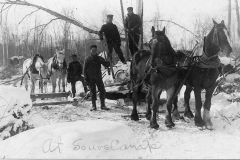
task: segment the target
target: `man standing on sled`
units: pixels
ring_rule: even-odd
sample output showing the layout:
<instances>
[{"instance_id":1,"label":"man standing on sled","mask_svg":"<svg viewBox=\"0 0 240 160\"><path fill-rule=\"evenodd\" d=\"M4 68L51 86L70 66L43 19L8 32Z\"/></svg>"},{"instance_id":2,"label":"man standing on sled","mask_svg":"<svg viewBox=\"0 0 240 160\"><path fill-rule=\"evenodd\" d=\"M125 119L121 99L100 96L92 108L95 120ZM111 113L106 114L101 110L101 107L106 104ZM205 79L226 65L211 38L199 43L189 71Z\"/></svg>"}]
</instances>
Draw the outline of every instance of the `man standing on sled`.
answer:
<instances>
[{"instance_id":1,"label":"man standing on sled","mask_svg":"<svg viewBox=\"0 0 240 160\"><path fill-rule=\"evenodd\" d=\"M75 97L76 92L76 88L75 85L77 81L81 81L83 85L85 93L87 92L87 87L85 83L84 78L82 76L82 67L80 63L77 58L77 56L78 55L74 54L72 56L72 61L73 62L69 63L67 78L67 82L70 83L71 83L73 97Z\"/></svg>"},{"instance_id":2,"label":"man standing on sled","mask_svg":"<svg viewBox=\"0 0 240 160\"><path fill-rule=\"evenodd\" d=\"M132 56L138 51L138 45L140 38L140 28L142 24L141 19L139 15L133 13L133 7L128 7L127 9L128 13L124 23L124 26L128 33L129 44L129 48Z\"/></svg>"},{"instance_id":3,"label":"man standing on sled","mask_svg":"<svg viewBox=\"0 0 240 160\"><path fill-rule=\"evenodd\" d=\"M90 47L90 51L91 55L85 60L84 74L85 80L88 85L90 89L92 102L92 107L90 111L94 111L97 110L96 105L96 99L97 101L96 94L96 86L97 86L100 93L101 109L104 110L108 110L110 109L105 106L105 93L106 93L102 79L101 65L103 65L105 67L109 67L110 65L110 63L106 61L105 60L105 59L97 55L97 46L95 45L91 45Z\"/></svg>"},{"instance_id":4,"label":"man standing on sled","mask_svg":"<svg viewBox=\"0 0 240 160\"><path fill-rule=\"evenodd\" d=\"M125 57L124 59L123 53L120 47L121 47L121 41L119 32L116 25L112 23L113 17L113 15L107 15L107 23L103 25L102 26L99 32L100 41L101 40L103 40L103 34L104 32L105 36L109 52L108 55L111 61L112 61L112 56L113 48L115 51L122 63L126 64Z\"/></svg>"}]
</instances>

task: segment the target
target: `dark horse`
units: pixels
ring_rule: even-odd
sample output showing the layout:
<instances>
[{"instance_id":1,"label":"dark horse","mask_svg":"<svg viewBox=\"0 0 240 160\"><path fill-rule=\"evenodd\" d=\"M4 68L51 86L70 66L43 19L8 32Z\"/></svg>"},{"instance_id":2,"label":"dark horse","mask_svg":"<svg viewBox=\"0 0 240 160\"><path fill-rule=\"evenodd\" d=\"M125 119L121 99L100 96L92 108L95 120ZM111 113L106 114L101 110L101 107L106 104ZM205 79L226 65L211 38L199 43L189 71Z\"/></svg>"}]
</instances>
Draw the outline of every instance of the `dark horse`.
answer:
<instances>
[{"instance_id":1,"label":"dark horse","mask_svg":"<svg viewBox=\"0 0 240 160\"><path fill-rule=\"evenodd\" d=\"M137 110L138 94L142 84L145 83L149 87L147 96L146 98L148 102L148 107L146 116L150 121L150 127L155 129L159 127L157 123L156 119L158 108L158 103L159 97L163 89L167 91L167 113L165 123L167 127L172 127L176 125L172 121L172 117L171 117L173 94L175 90L176 86L176 82L178 81L178 70L176 66L175 57L174 59L175 52L171 45L169 40L165 34L165 28L161 31L155 31L155 27L152 27L151 51L141 50L134 54L131 65L131 69L130 73L133 90L133 108L131 116L131 120L139 120ZM152 110L151 112L150 104L152 100Z\"/></svg>"},{"instance_id":2,"label":"dark horse","mask_svg":"<svg viewBox=\"0 0 240 160\"><path fill-rule=\"evenodd\" d=\"M192 63L189 62L188 69L190 68L188 77L186 79L186 89L184 95L184 102L185 110L184 115L187 117L192 118L194 117L195 126L202 127L206 126L207 129L212 129L212 124L211 119L209 114L211 105L211 98L214 90L216 86L215 84L220 72L219 73L220 61L218 55L221 51L224 55L229 56L232 51L232 47L231 47L228 35L227 29L223 21L219 24L213 20L214 25L212 29L208 35L204 38L202 55L199 57L194 57ZM192 113L189 105L190 94L192 90L194 90L195 98L195 118ZM186 62L187 56L181 51L177 51L176 56L177 61L182 65ZM201 115L202 102L201 97L201 90L206 89L203 115L203 118ZM177 110L177 105L174 106L174 112L179 114Z\"/></svg>"}]
</instances>

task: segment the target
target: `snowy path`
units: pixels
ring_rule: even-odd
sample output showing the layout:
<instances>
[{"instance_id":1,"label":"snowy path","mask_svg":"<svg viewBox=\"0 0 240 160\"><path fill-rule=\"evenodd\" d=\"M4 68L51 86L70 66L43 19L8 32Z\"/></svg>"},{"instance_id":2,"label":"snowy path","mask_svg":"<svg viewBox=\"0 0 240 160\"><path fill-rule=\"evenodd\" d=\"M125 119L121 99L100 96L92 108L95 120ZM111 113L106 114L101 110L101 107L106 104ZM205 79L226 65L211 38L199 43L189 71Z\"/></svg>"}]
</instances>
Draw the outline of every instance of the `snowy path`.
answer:
<instances>
[{"instance_id":1,"label":"snowy path","mask_svg":"<svg viewBox=\"0 0 240 160\"><path fill-rule=\"evenodd\" d=\"M223 127L222 125L226 125L231 126L224 121L222 121L220 126L220 120L213 118L213 124L220 128L216 128L212 131L206 130L201 131L197 129L194 125L193 120L188 123L181 121L175 122L176 126L172 129L167 129L164 124L164 114L160 114L159 117L158 122L160 126L160 130L149 129L149 122L143 118L138 122L131 121L129 118L123 118L120 116L124 113L130 114L131 109L129 110L127 109L123 110L118 108L112 107L112 110L108 112L104 111L100 111L92 112L89 111L90 106L90 102L86 102L84 106L79 105L78 107L74 107L69 105L60 107L53 107L49 110L43 110L39 108L34 108L34 112L38 113L45 120L45 124L51 124L60 123L68 121L85 120L83 121L91 120L102 119L110 121L115 121L123 123L130 127L134 132L136 141L138 145L147 146L148 143L154 147L143 149L139 151L139 158L240 158L240 139L239 128L235 128L234 131L230 130L223 130L219 127ZM108 106L112 106L109 103Z\"/></svg>"},{"instance_id":2,"label":"snowy path","mask_svg":"<svg viewBox=\"0 0 240 160\"><path fill-rule=\"evenodd\" d=\"M117 105L117 101L106 100L106 105L112 109L109 111L103 111L99 110L95 112L90 112L91 102L87 101L77 106L67 105L53 106L49 106L49 109L43 109L40 107L33 107L31 113L32 117L29 121L34 127L47 126L53 124L57 124L67 122L72 122L80 120L84 121L101 119L109 121L114 121L122 123L130 127L134 132L136 144L144 147L138 151L138 158L191 158L240 158L240 108L238 103L231 103L227 101L230 95L220 94L213 97L211 111L212 120L214 127L213 131L206 130L200 131L194 125L193 120L187 120L191 123L180 121L175 122L176 126L172 129L167 129L164 124L164 114L159 114L158 123L160 126L159 130L149 129L149 123L144 117L138 122L131 121L130 118L123 118L122 115L129 114L131 113L131 106L127 107ZM180 94L179 106L182 107L183 88ZM140 107L139 111L144 112L145 108L144 104ZM191 100L191 106L194 107L194 97ZM96 105L99 106L99 100ZM68 85L68 90L70 86ZM150 146L152 147L145 147Z\"/></svg>"}]
</instances>

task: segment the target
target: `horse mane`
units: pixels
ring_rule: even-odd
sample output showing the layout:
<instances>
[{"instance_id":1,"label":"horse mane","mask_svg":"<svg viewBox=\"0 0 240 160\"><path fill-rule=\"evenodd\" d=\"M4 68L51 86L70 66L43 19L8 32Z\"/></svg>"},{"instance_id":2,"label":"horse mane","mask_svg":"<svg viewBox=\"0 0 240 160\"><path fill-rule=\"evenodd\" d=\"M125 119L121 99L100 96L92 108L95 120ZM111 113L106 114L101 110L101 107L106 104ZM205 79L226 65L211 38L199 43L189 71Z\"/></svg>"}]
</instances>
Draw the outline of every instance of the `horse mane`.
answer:
<instances>
[{"instance_id":1,"label":"horse mane","mask_svg":"<svg viewBox=\"0 0 240 160\"><path fill-rule=\"evenodd\" d=\"M44 58L40 55L39 54L35 54L33 58L33 64L35 64L38 57L44 62Z\"/></svg>"},{"instance_id":2,"label":"horse mane","mask_svg":"<svg viewBox=\"0 0 240 160\"><path fill-rule=\"evenodd\" d=\"M142 50L141 52L137 52L135 55L135 63L138 64L142 58L147 57L145 56L150 56L151 54L151 52L147 50Z\"/></svg>"},{"instance_id":3,"label":"horse mane","mask_svg":"<svg viewBox=\"0 0 240 160\"><path fill-rule=\"evenodd\" d=\"M158 34L164 37L167 42L167 49L168 51L166 52L173 54L171 55L175 55L176 54L174 49L172 47L171 43L169 39L166 35L167 34L162 33L162 31L155 31L155 34Z\"/></svg>"}]
</instances>

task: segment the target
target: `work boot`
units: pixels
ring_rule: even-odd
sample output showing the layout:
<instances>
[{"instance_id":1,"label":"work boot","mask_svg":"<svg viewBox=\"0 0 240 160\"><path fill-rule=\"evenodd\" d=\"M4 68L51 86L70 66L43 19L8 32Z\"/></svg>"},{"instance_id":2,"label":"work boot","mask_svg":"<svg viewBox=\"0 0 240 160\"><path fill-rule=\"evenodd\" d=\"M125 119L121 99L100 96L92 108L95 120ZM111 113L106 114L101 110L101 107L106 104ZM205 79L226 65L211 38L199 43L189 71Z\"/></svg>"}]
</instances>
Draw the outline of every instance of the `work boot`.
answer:
<instances>
[{"instance_id":1,"label":"work boot","mask_svg":"<svg viewBox=\"0 0 240 160\"><path fill-rule=\"evenodd\" d=\"M96 101L92 101L92 109L91 107L90 111L96 111L97 109L96 105Z\"/></svg>"},{"instance_id":2,"label":"work boot","mask_svg":"<svg viewBox=\"0 0 240 160\"><path fill-rule=\"evenodd\" d=\"M105 105L105 100L103 99L101 99L101 109L104 110L110 110L110 108L107 108Z\"/></svg>"},{"instance_id":3,"label":"work boot","mask_svg":"<svg viewBox=\"0 0 240 160\"><path fill-rule=\"evenodd\" d=\"M76 97L75 96L75 93L72 93L72 98Z\"/></svg>"}]
</instances>

